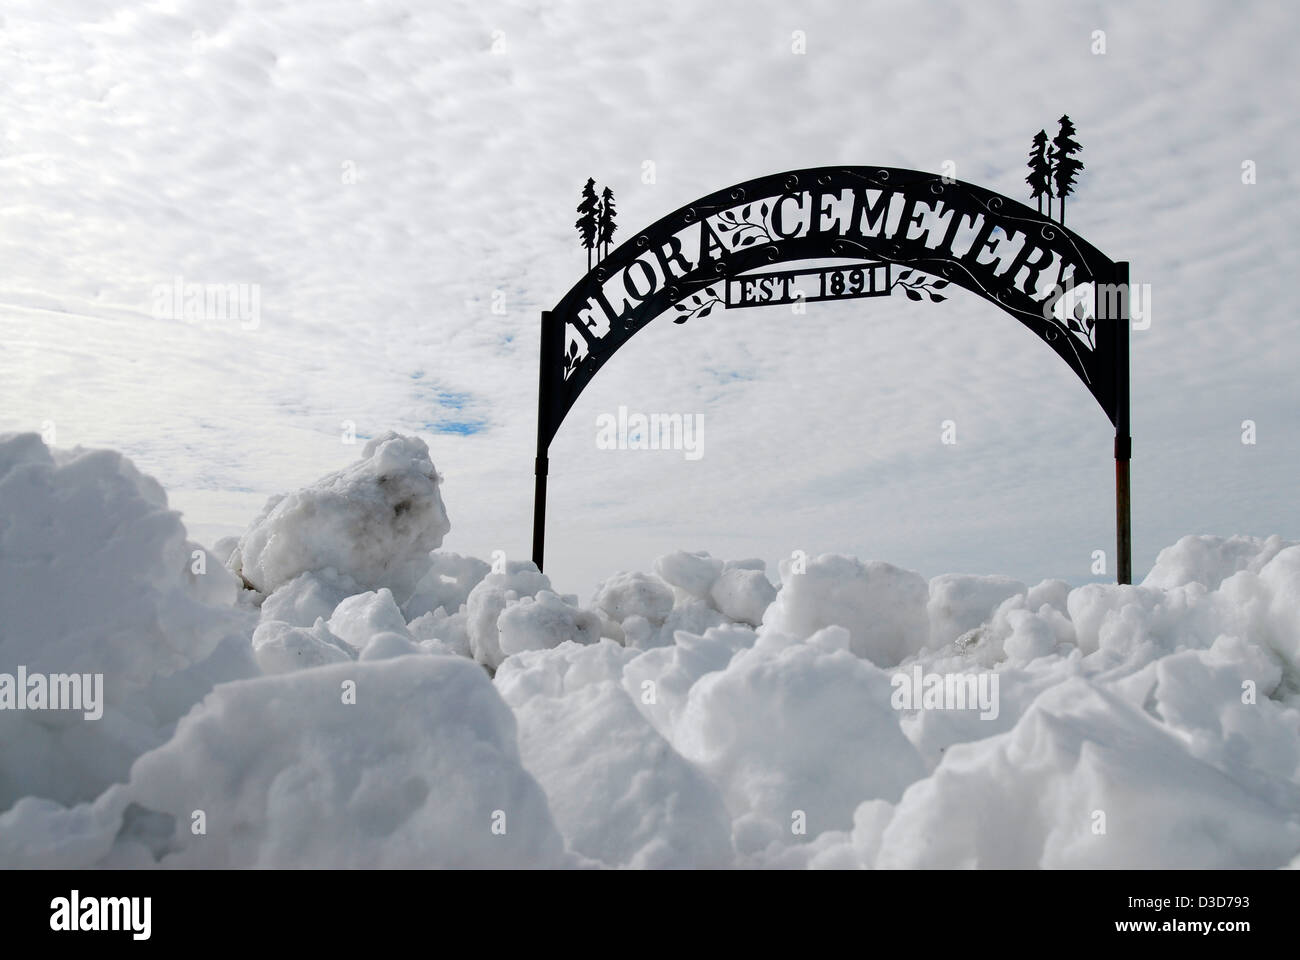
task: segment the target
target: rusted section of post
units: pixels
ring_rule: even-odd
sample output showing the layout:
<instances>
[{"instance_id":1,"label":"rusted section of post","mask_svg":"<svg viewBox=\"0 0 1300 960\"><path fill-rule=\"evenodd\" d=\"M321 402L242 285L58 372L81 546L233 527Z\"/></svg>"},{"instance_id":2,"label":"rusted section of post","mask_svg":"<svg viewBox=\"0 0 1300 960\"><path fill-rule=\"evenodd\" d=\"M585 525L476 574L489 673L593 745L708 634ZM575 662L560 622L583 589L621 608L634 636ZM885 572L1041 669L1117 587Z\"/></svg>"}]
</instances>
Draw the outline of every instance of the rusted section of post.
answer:
<instances>
[{"instance_id":1,"label":"rusted section of post","mask_svg":"<svg viewBox=\"0 0 1300 960\"><path fill-rule=\"evenodd\" d=\"M1118 561L1117 582L1121 584L1131 584L1132 580L1131 510L1130 495L1130 460L1117 458L1116 463L1117 546Z\"/></svg>"}]
</instances>

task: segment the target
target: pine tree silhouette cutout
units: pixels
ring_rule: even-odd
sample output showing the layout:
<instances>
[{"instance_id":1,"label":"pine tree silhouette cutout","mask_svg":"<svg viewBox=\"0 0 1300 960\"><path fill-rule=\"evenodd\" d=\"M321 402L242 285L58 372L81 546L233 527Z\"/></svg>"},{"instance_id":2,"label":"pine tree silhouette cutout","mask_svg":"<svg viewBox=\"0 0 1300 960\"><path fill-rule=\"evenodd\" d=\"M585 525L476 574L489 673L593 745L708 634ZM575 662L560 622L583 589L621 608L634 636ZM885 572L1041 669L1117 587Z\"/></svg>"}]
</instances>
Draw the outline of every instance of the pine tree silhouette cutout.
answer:
<instances>
[{"instance_id":1,"label":"pine tree silhouette cutout","mask_svg":"<svg viewBox=\"0 0 1300 960\"><path fill-rule=\"evenodd\" d=\"M598 217L600 213L600 205L595 190L595 178L589 178L582 192L581 202L576 209L581 215L574 224L579 233L581 245L587 250L588 270L592 269L592 249L596 246L598 230Z\"/></svg>"},{"instance_id":2,"label":"pine tree silhouette cutout","mask_svg":"<svg viewBox=\"0 0 1300 960\"><path fill-rule=\"evenodd\" d=\"M1081 145L1073 139L1076 131L1067 115L1063 115L1059 120L1060 130L1052 142L1054 149L1052 156L1054 160L1053 177L1057 195L1060 199L1060 213L1059 222L1063 225L1065 221L1065 198L1072 192L1078 174L1083 168L1083 163L1072 156L1081 150Z\"/></svg>"},{"instance_id":3,"label":"pine tree silhouette cutout","mask_svg":"<svg viewBox=\"0 0 1300 960\"><path fill-rule=\"evenodd\" d=\"M599 243L603 244L605 250L601 257L608 256L612 237L617 228L615 223L616 211L614 204L614 196L610 188L606 187L602 194L599 217Z\"/></svg>"},{"instance_id":4,"label":"pine tree silhouette cutout","mask_svg":"<svg viewBox=\"0 0 1300 960\"><path fill-rule=\"evenodd\" d=\"M1031 190L1031 195L1037 202L1038 213L1043 213L1043 201L1046 196L1048 203L1048 216L1051 216L1051 201L1054 195L1052 185L1052 169L1047 148L1047 136L1044 130L1040 130L1033 138L1030 157L1028 165L1031 172L1025 179Z\"/></svg>"}]
</instances>

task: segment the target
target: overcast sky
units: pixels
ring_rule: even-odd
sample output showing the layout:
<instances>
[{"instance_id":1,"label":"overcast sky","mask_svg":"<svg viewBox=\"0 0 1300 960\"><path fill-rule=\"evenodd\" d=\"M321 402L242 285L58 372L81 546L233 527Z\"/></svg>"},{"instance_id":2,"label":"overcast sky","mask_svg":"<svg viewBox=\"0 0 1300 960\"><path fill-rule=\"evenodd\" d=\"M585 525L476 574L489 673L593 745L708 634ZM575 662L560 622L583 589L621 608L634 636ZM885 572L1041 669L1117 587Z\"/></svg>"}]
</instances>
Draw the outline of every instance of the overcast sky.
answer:
<instances>
[{"instance_id":1,"label":"overcast sky","mask_svg":"<svg viewBox=\"0 0 1300 960\"><path fill-rule=\"evenodd\" d=\"M1085 166L1067 223L1152 289L1152 327L1132 334L1134 572L1139 580L1159 549L1187 533L1300 535L1295 495L1300 433L1294 307L1299 8L1281 3L483 3L31 0L0 16L0 430L51 430L58 446L117 447L163 483L196 539L240 532L269 495L303 485L358 456L342 439L348 420L362 439L390 428L428 440L453 525L446 549L526 558L530 544L539 316L587 269L572 223L586 177L616 191L622 242L641 226L720 187L779 170L843 163L944 171L1023 200L1030 137L1068 112L1077 128ZM588 596L598 578L680 547L775 562L795 549L887 560L931 575L957 570L1088 581L1093 550L1114 551L1112 427L1069 368L1018 323L974 295L957 289L942 305L893 298L725 312L679 326L662 317L637 336L592 381L553 443L547 569L560 590ZM619 409L703 415L705 455L596 449L596 417ZM257 285L260 323L156 318L155 288L183 282ZM957 444L940 443L942 421L956 422ZM1242 444L1242 421L1255 421L1257 443Z\"/></svg>"}]
</instances>

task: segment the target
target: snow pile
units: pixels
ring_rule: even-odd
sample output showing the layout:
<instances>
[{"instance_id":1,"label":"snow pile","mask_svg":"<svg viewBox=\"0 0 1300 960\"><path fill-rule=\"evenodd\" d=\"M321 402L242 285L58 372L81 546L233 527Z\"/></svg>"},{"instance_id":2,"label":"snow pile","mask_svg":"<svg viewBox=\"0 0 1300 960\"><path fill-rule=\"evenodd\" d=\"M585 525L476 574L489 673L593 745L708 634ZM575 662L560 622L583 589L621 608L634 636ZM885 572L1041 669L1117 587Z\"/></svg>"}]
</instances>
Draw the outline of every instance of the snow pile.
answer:
<instances>
[{"instance_id":1,"label":"snow pile","mask_svg":"<svg viewBox=\"0 0 1300 960\"><path fill-rule=\"evenodd\" d=\"M554 594L550 582L530 561L505 563L499 573L481 559L437 550L450 527L438 488L441 481L422 440L387 433L367 443L358 462L306 488L273 498L232 553L229 563L252 588L264 585L260 624L251 640L260 666L270 674L346 660L374 660L421 652L469 655L493 671L511 654L553 647L568 639L590 644L601 637L602 620L595 612L578 608L575 599Z\"/></svg>"},{"instance_id":2,"label":"snow pile","mask_svg":"<svg viewBox=\"0 0 1300 960\"><path fill-rule=\"evenodd\" d=\"M1282 764L1257 755L1250 758L1276 768L1289 765L1290 785L1248 774L1250 762L1212 762L1183 739L1194 732L1199 740L1235 711L1197 705L1198 717L1180 717L1172 724L1141 705L1076 676L1048 687L1012 730L995 738L955 745L932 775L911 787L899 805L863 804L848 835L820 837L811 864L831 867L924 868L928 867L1177 868L1286 865L1300 848L1294 719L1275 727L1272 717L1261 726L1274 728L1268 745L1284 747ZM1186 663L1196 680L1208 680L1204 659L1192 653ZM1221 697L1230 690L1210 683L1203 690Z\"/></svg>"},{"instance_id":3,"label":"snow pile","mask_svg":"<svg viewBox=\"0 0 1300 960\"><path fill-rule=\"evenodd\" d=\"M77 710L0 710L0 810L29 793L68 802L92 799L112 782L123 779L136 756L166 739L166 729L217 681L256 673L248 647L249 617L234 606L238 584L218 563L187 538L178 514L169 510L163 488L113 451L50 451L36 434L0 435L0 674L63 674L102 675L103 717L89 721Z\"/></svg>"},{"instance_id":4,"label":"snow pile","mask_svg":"<svg viewBox=\"0 0 1300 960\"><path fill-rule=\"evenodd\" d=\"M1286 541L1275 535L1263 541L1251 537L1237 536L1226 538L1205 535L1183 537L1176 544L1161 551L1153 568L1142 582L1143 586L1169 589L1195 582L1213 590L1219 587L1223 580L1240 571L1257 573L1282 550L1296 545L1295 541Z\"/></svg>"},{"instance_id":5,"label":"snow pile","mask_svg":"<svg viewBox=\"0 0 1300 960\"><path fill-rule=\"evenodd\" d=\"M620 683L624 667L636 654L607 639L594 646L568 645L542 653L531 651L506 660L496 678L497 686L518 717L522 760L546 790L556 820L575 851L607 866L701 868L726 866L731 862L730 822L720 795L704 773L668 745Z\"/></svg>"},{"instance_id":6,"label":"snow pile","mask_svg":"<svg viewBox=\"0 0 1300 960\"><path fill-rule=\"evenodd\" d=\"M427 553L439 546L451 527L438 489L441 482L423 440L387 432L365 443L360 461L303 490L272 498L242 538L228 563L252 587L267 595L306 571L345 571L363 590L389 585L406 598L427 569Z\"/></svg>"},{"instance_id":7,"label":"snow pile","mask_svg":"<svg viewBox=\"0 0 1300 960\"><path fill-rule=\"evenodd\" d=\"M739 652L724 670L708 673L691 687L676 728L675 744L719 785L736 820L735 837L740 854L752 853L783 840L850 826L856 805L876 797L896 801L907 785L925 773L918 753L902 732L899 713L890 706L888 674L849 651L850 635L841 627L831 626L802 641L767 631L752 648Z\"/></svg>"},{"instance_id":8,"label":"snow pile","mask_svg":"<svg viewBox=\"0 0 1300 960\"><path fill-rule=\"evenodd\" d=\"M51 453L33 436L0 438L0 669L103 670L110 693L102 721L60 712L0 712L0 866L91 866L1118 867L1277 867L1300 859L1300 545L1273 539L1188 537L1166 550L1141 586L1026 584L998 576L921 575L886 564L830 554L783 561L779 590L757 562L680 551L603 581L586 610L528 562L485 561L438 549L448 528L433 465L420 441L388 434L367 446L358 464L274 501L230 554L232 566L271 591L243 589L218 564L191 573L193 547L157 486L112 452Z\"/></svg>"},{"instance_id":9,"label":"snow pile","mask_svg":"<svg viewBox=\"0 0 1300 960\"><path fill-rule=\"evenodd\" d=\"M219 686L178 725L174 738L136 763L125 786L113 788L98 804L71 813L31 804L0 818L0 853L9 864L33 865L54 860L71 822L78 827L75 847L109 866L308 867L557 867L570 862L537 781L520 765L514 717L481 668L460 657L418 655L377 663L332 665Z\"/></svg>"},{"instance_id":10,"label":"snow pile","mask_svg":"<svg viewBox=\"0 0 1300 960\"><path fill-rule=\"evenodd\" d=\"M420 655L376 663L334 665L220 687L180 724L172 741L136 764L127 788L132 803L174 819L177 829L155 853L174 865L335 867L384 866L394 867L555 866L563 863L563 841L553 825L544 794L519 762L514 718L480 668L461 658ZM196 809L207 814L207 835L194 836L192 828ZM237 779L228 776L231 756L251 760Z\"/></svg>"}]
</instances>

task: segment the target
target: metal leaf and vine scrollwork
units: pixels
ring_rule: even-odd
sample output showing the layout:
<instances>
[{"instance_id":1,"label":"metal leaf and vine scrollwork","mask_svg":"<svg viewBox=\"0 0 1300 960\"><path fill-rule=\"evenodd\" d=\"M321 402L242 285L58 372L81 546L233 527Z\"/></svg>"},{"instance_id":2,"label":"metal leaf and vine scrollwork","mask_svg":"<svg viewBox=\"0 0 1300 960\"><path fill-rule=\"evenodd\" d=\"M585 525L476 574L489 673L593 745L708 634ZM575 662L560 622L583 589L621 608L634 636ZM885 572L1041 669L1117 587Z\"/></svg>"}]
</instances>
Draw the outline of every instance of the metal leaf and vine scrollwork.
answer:
<instances>
[{"instance_id":1,"label":"metal leaf and vine scrollwork","mask_svg":"<svg viewBox=\"0 0 1300 960\"><path fill-rule=\"evenodd\" d=\"M1072 315L1064 325L1071 332L1075 334L1087 344L1091 350L1096 351L1095 332L1095 318L1088 315L1083 303L1077 303L1072 310Z\"/></svg>"},{"instance_id":2,"label":"metal leaf and vine scrollwork","mask_svg":"<svg viewBox=\"0 0 1300 960\"><path fill-rule=\"evenodd\" d=\"M681 324L697 317L705 317L709 315L717 304L721 303L721 299L711 286L704 290L705 297L698 294L691 297L689 302L674 304L674 309L681 314L673 319L674 324Z\"/></svg>"},{"instance_id":3,"label":"metal leaf and vine scrollwork","mask_svg":"<svg viewBox=\"0 0 1300 960\"><path fill-rule=\"evenodd\" d=\"M896 287L901 286L909 299L915 301L921 301L924 294L929 296L930 300L937 303L946 300L946 296L933 292L947 287L950 281L939 279L934 279L924 274L917 274L916 278L909 282L908 278L913 276L914 271L909 269L904 271L898 275L890 286L891 291Z\"/></svg>"},{"instance_id":4,"label":"metal leaf and vine scrollwork","mask_svg":"<svg viewBox=\"0 0 1300 960\"><path fill-rule=\"evenodd\" d=\"M567 380L570 375L579 365L581 361L578 351L578 346L576 341L571 341L568 350L564 356L564 367L563 376Z\"/></svg>"},{"instance_id":5,"label":"metal leaf and vine scrollwork","mask_svg":"<svg viewBox=\"0 0 1300 960\"><path fill-rule=\"evenodd\" d=\"M769 232L765 223L769 208L765 201L759 208L759 219L755 221L750 219L753 204L745 205L739 216L733 211L726 211L718 216L718 230L724 234L731 234L730 243L733 249L745 247L761 240L765 242L774 242L775 238Z\"/></svg>"}]
</instances>

